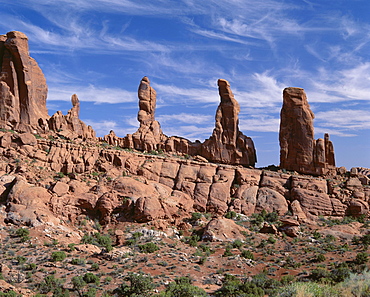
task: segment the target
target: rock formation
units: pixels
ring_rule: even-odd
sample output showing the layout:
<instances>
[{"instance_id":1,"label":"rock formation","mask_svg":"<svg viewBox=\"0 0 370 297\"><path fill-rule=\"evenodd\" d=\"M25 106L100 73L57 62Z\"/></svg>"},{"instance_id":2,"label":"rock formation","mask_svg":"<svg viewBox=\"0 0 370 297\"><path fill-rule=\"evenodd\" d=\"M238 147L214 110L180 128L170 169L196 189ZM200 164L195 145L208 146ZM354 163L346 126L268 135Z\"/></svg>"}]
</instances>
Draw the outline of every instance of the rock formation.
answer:
<instances>
[{"instance_id":1,"label":"rock formation","mask_svg":"<svg viewBox=\"0 0 370 297\"><path fill-rule=\"evenodd\" d=\"M42 129L45 124L45 120L49 118L46 106L47 88L46 81L44 76L36 61L29 56L28 39L26 35L17 31L13 31L0 36L0 66L1 70L0 81L0 96L1 100L0 107L0 127L4 128L30 132L30 131Z\"/></svg>"},{"instance_id":2,"label":"rock formation","mask_svg":"<svg viewBox=\"0 0 370 297\"><path fill-rule=\"evenodd\" d=\"M226 80L220 79L218 83L221 100L216 113L216 126L211 137L201 144L199 141L192 142L184 138L176 136L167 137L162 131L160 125L155 119L156 97L156 92L150 85L149 78L145 77L141 80L138 91L139 103L138 121L140 122L140 127L133 135L128 135L124 138L117 137L113 130L102 139L111 145L120 146L127 148L132 148L143 151L162 150L166 152L171 152L203 157L210 161L225 164L238 164L248 166L254 166L257 160L253 140L239 131L238 122L238 116L240 109L239 103L235 100L229 84Z\"/></svg>"},{"instance_id":3,"label":"rock formation","mask_svg":"<svg viewBox=\"0 0 370 297\"><path fill-rule=\"evenodd\" d=\"M329 139L329 135L325 133L325 139L314 140L314 130L313 123L314 115L309 106L306 95L303 89L290 87L283 90L283 106L281 112L281 117L279 138L280 142L280 167L284 169L291 170L306 174L322 175L328 173L330 170L335 168L334 151L333 144Z\"/></svg>"},{"instance_id":4,"label":"rock formation","mask_svg":"<svg viewBox=\"0 0 370 297\"><path fill-rule=\"evenodd\" d=\"M21 132L45 133L51 130L56 132L60 135L70 139L74 139L78 137L84 139L95 139L95 133L91 127L84 124L79 118L80 103L76 95L72 95L72 102L73 106L66 116L59 111L50 119L46 106L46 101L48 89L45 78L40 68L35 60L29 56L28 39L26 35L16 30L0 36L0 66L1 70L0 81L0 128L15 130Z\"/></svg>"},{"instance_id":5,"label":"rock formation","mask_svg":"<svg viewBox=\"0 0 370 297\"><path fill-rule=\"evenodd\" d=\"M69 139L74 139L79 137L83 139L95 139L96 136L94 131L91 126L87 126L84 122L79 119L80 103L78 98L75 93L71 98L72 103L73 107L68 111L67 115L64 116L61 111L57 111L49 120L49 128L52 130L57 132L57 134Z\"/></svg>"},{"instance_id":6,"label":"rock formation","mask_svg":"<svg viewBox=\"0 0 370 297\"><path fill-rule=\"evenodd\" d=\"M219 93L221 101L218 107L215 118L216 122L215 128L211 137L205 141L202 145L201 155L211 161L216 162L230 164L235 164L250 165L254 166L257 160L253 140L239 131L239 125L238 115L240 111L239 103L235 100L228 81L221 79L218 80Z\"/></svg>"},{"instance_id":7,"label":"rock formation","mask_svg":"<svg viewBox=\"0 0 370 297\"><path fill-rule=\"evenodd\" d=\"M140 123L140 127L132 136L133 144L135 149L149 151L153 150L157 150L160 148L158 146L165 141L167 137L163 133L161 129L160 124L155 119L156 97L156 91L150 86L150 82L148 78L144 77L141 81L138 89L139 105L139 110L137 118Z\"/></svg>"}]
</instances>

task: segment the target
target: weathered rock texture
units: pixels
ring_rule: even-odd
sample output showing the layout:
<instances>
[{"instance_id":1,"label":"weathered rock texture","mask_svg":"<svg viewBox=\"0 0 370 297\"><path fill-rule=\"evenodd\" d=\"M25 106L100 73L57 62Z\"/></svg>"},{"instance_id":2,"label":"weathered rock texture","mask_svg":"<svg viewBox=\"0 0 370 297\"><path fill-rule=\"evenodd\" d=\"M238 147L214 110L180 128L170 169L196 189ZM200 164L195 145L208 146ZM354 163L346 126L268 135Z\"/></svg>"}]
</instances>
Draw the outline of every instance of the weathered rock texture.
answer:
<instances>
[{"instance_id":1,"label":"weathered rock texture","mask_svg":"<svg viewBox=\"0 0 370 297\"><path fill-rule=\"evenodd\" d=\"M220 216L231 210L246 215L267 211L284 215L290 211L298 221L316 218L320 215L342 217L346 215L358 216L368 214L370 197L369 182L359 171L351 176L345 172L331 177L319 178L246 168L238 166L222 165L185 159L128 152L115 147L74 144L62 139L58 141L46 139L37 139L30 133L17 134L0 132L0 192L2 199L8 206L8 220L17 224L27 223L33 225L45 222L56 223L58 218L75 222L80 215L92 215L103 223L124 220L134 220L140 222L155 222L161 219L178 226L184 217L189 217L192 212L209 212ZM63 172L65 177L61 178L56 172ZM90 178L89 183L84 182L86 176ZM95 183L90 177L96 177ZM39 197L36 201L33 197Z\"/></svg>"},{"instance_id":2,"label":"weathered rock texture","mask_svg":"<svg viewBox=\"0 0 370 297\"><path fill-rule=\"evenodd\" d=\"M212 136L202 144L201 155L211 161L216 162L230 164L237 164L250 165L254 166L257 160L253 140L239 131L239 124L238 115L240 111L239 103L235 99L230 87L228 81L221 79L218 80L219 93L221 100L216 113L216 124Z\"/></svg>"},{"instance_id":3,"label":"weathered rock texture","mask_svg":"<svg viewBox=\"0 0 370 297\"><path fill-rule=\"evenodd\" d=\"M141 151L156 151L160 150L164 151L203 157L210 161L225 164L237 164L249 166L254 166L257 160L253 140L239 131L238 122L238 116L240 109L239 103L235 100L229 84L226 80L220 79L218 83L221 100L216 113L216 126L211 137L201 144L199 141L193 142L186 139L175 136L169 137L163 134L160 125L155 119L156 97L156 92L150 85L149 78L145 77L141 80L138 91L139 103L138 121L140 122L140 127L134 134L128 135L124 138L117 137L113 131L106 135L102 139L111 145L140 150Z\"/></svg>"},{"instance_id":4,"label":"weathered rock texture","mask_svg":"<svg viewBox=\"0 0 370 297\"><path fill-rule=\"evenodd\" d=\"M1 36L0 37L0 66L1 70L0 83L0 96L1 100L0 107L0 125L2 128L26 131L38 130L43 127L45 120L49 118L46 107L47 87L45 78L36 61L29 56L28 40L26 35L17 31L13 31Z\"/></svg>"},{"instance_id":5,"label":"weathered rock texture","mask_svg":"<svg viewBox=\"0 0 370 297\"><path fill-rule=\"evenodd\" d=\"M155 119L156 97L156 91L150 86L150 82L148 78L144 77L141 82L138 89L139 105L139 110L137 118L140 123L139 129L132 135L133 145L135 149L149 151L154 150L158 150L158 146L168 138L163 134L160 125Z\"/></svg>"},{"instance_id":6,"label":"weathered rock texture","mask_svg":"<svg viewBox=\"0 0 370 297\"><path fill-rule=\"evenodd\" d=\"M59 111L50 118L46 107L46 101L48 89L45 78L40 68L35 60L29 56L28 39L26 35L17 31L13 31L0 36L0 67L1 71L0 80L0 128L15 130L22 132L45 133L53 131L58 132L60 135L70 139L80 138L84 139L95 139L95 133L91 127L84 124L79 118L80 104L77 95L72 95L72 102L73 106L66 116Z\"/></svg>"},{"instance_id":7,"label":"weathered rock texture","mask_svg":"<svg viewBox=\"0 0 370 297\"><path fill-rule=\"evenodd\" d=\"M49 128L54 131L58 132L58 134L63 136L69 139L74 139L80 137L83 139L95 139L96 137L95 132L91 126L87 126L84 122L79 119L80 105L79 99L75 93L71 98L72 105L73 107L68 111L67 115L63 115L61 111L57 111L49 120Z\"/></svg>"},{"instance_id":8,"label":"weathered rock texture","mask_svg":"<svg viewBox=\"0 0 370 297\"><path fill-rule=\"evenodd\" d=\"M326 133L324 139L314 139L314 128L313 123L314 115L309 106L306 95L303 89L299 88L286 88L283 92L283 106L281 112L281 118L279 138L280 142L280 167L289 170L295 171L306 174L320 175L328 173L331 170L335 169L334 149L332 143L329 139L329 135Z\"/></svg>"}]
</instances>

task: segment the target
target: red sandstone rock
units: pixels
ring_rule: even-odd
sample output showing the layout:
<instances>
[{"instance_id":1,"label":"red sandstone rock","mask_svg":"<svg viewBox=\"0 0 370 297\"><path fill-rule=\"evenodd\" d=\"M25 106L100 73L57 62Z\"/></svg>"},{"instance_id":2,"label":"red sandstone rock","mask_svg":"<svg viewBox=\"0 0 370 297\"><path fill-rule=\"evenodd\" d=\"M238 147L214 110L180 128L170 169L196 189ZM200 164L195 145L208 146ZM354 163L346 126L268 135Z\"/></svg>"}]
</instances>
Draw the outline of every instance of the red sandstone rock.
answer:
<instances>
[{"instance_id":1,"label":"red sandstone rock","mask_svg":"<svg viewBox=\"0 0 370 297\"><path fill-rule=\"evenodd\" d=\"M329 135L327 133L323 139L314 140L314 132L313 123L314 115L309 106L306 95L303 89L299 88L286 88L283 92L283 106L281 112L281 117L279 138L280 142L280 167L285 169L307 174L321 175L326 173L331 169L335 169L334 150L333 145L329 139Z\"/></svg>"},{"instance_id":2,"label":"red sandstone rock","mask_svg":"<svg viewBox=\"0 0 370 297\"><path fill-rule=\"evenodd\" d=\"M46 107L47 87L45 78L36 61L29 56L28 40L26 35L17 31L7 32L6 39L3 35L0 39L0 62L2 75L0 78L0 127L5 128L28 132L36 130L41 131L45 131L45 121L49 118Z\"/></svg>"},{"instance_id":3,"label":"red sandstone rock","mask_svg":"<svg viewBox=\"0 0 370 297\"><path fill-rule=\"evenodd\" d=\"M79 100L76 94L71 96L72 107L68 112L66 116L63 115L61 111L57 111L49 120L49 128L54 131L56 131L58 135L62 136L68 139L74 139L79 137L85 140L88 139L95 139L95 132L90 125L88 126L82 121L79 118L80 105Z\"/></svg>"},{"instance_id":4,"label":"red sandstone rock","mask_svg":"<svg viewBox=\"0 0 370 297\"><path fill-rule=\"evenodd\" d=\"M229 84L226 80L220 79L219 78L218 83L221 100L216 113L216 126L211 137L202 144L201 155L211 161L227 164L238 164L254 166L257 160L253 140L239 131L238 115L240 111L240 107L237 101L235 100Z\"/></svg>"},{"instance_id":5,"label":"red sandstone rock","mask_svg":"<svg viewBox=\"0 0 370 297\"><path fill-rule=\"evenodd\" d=\"M235 239L244 240L246 235L241 234L248 231L244 228L236 224L233 220L225 218L213 218L206 226L201 240L210 241L234 241Z\"/></svg>"}]
</instances>

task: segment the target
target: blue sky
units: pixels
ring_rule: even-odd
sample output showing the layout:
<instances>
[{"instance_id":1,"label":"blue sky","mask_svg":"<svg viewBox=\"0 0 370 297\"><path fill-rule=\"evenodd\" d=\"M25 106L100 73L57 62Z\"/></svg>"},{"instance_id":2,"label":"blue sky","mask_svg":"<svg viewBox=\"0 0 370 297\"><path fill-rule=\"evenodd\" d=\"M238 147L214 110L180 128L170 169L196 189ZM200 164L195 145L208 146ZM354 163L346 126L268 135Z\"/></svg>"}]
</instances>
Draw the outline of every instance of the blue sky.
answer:
<instances>
[{"instance_id":1,"label":"blue sky","mask_svg":"<svg viewBox=\"0 0 370 297\"><path fill-rule=\"evenodd\" d=\"M257 151L257 167L279 163L279 144L278 140L279 118L282 101L282 92L285 87L301 87L305 89L311 108L315 114L315 138L323 138L323 133L328 132L334 144L337 166L351 167L355 166L370 167L370 33L370 0L263 0L206 0L20 0L1 0L0 29L2 34L14 30L23 31L29 38L31 56L36 59L44 72L49 86L48 107L50 115L59 109L66 113L71 106L69 97L76 92L81 102L81 119L94 127L100 137L112 129L122 137L137 130L138 124L136 117L138 109L137 89L142 76L148 76L157 92L157 105L156 118L160 123L165 134L203 140L212 134L215 112L219 102L217 79L227 79L241 107L240 128L244 134L253 138Z\"/></svg>"}]
</instances>

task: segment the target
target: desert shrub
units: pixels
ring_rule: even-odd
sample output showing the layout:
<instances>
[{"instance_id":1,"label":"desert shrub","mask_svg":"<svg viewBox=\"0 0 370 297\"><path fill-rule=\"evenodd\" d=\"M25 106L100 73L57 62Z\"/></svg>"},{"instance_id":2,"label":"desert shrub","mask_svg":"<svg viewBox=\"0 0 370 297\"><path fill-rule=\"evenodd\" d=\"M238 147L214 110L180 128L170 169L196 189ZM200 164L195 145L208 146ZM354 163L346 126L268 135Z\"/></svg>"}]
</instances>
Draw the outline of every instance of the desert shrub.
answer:
<instances>
[{"instance_id":1,"label":"desert shrub","mask_svg":"<svg viewBox=\"0 0 370 297\"><path fill-rule=\"evenodd\" d=\"M75 245L77 244L73 243L69 243L71 244L68 244L68 247L70 251L74 251L75 249Z\"/></svg>"},{"instance_id":2,"label":"desert shrub","mask_svg":"<svg viewBox=\"0 0 370 297\"><path fill-rule=\"evenodd\" d=\"M29 233L30 235L30 231L28 229L24 228L20 228L15 231L16 236L20 238L21 242L25 242L29 240L30 238Z\"/></svg>"},{"instance_id":3,"label":"desert shrub","mask_svg":"<svg viewBox=\"0 0 370 297\"><path fill-rule=\"evenodd\" d=\"M99 264L97 263L92 263L90 269L94 271L100 270L99 269Z\"/></svg>"},{"instance_id":4,"label":"desert shrub","mask_svg":"<svg viewBox=\"0 0 370 297\"><path fill-rule=\"evenodd\" d=\"M87 273L83 276L83 280L87 283L96 283L94 284L99 285L100 281L100 278L96 275L92 273Z\"/></svg>"},{"instance_id":5,"label":"desert shrub","mask_svg":"<svg viewBox=\"0 0 370 297\"><path fill-rule=\"evenodd\" d=\"M193 212L191 215L191 221L196 221L202 218L202 214L197 212Z\"/></svg>"},{"instance_id":6,"label":"desert shrub","mask_svg":"<svg viewBox=\"0 0 370 297\"><path fill-rule=\"evenodd\" d=\"M108 252L112 250L113 249L112 245L112 241L109 235L101 235L101 234L97 232L92 235L88 235L86 234L82 237L81 242L82 243L87 244L91 244L96 245L100 247L104 247Z\"/></svg>"},{"instance_id":7,"label":"desert shrub","mask_svg":"<svg viewBox=\"0 0 370 297\"><path fill-rule=\"evenodd\" d=\"M23 256L17 256L16 259L18 262L18 264L24 264L27 260L27 258Z\"/></svg>"},{"instance_id":8,"label":"desert shrub","mask_svg":"<svg viewBox=\"0 0 370 297\"><path fill-rule=\"evenodd\" d=\"M200 241L201 237L197 234L192 234L189 238L189 236L184 237L183 240L186 243L193 247L197 247L198 245L198 241Z\"/></svg>"},{"instance_id":9,"label":"desert shrub","mask_svg":"<svg viewBox=\"0 0 370 297\"><path fill-rule=\"evenodd\" d=\"M49 275L44 278L44 280L38 286L40 293L45 294L54 291L58 288L62 288L63 284L63 281L60 279L54 277L56 276L52 275Z\"/></svg>"},{"instance_id":10,"label":"desert shrub","mask_svg":"<svg viewBox=\"0 0 370 297\"><path fill-rule=\"evenodd\" d=\"M354 263L355 261L355 263L360 265L362 264L366 264L368 261L368 254L365 252L359 252L356 256Z\"/></svg>"},{"instance_id":11,"label":"desert shrub","mask_svg":"<svg viewBox=\"0 0 370 297\"><path fill-rule=\"evenodd\" d=\"M335 283L342 282L347 278L349 277L351 272L349 267L346 266L346 265L342 265L336 268L331 271L330 279Z\"/></svg>"},{"instance_id":12,"label":"desert shrub","mask_svg":"<svg viewBox=\"0 0 370 297\"><path fill-rule=\"evenodd\" d=\"M218 297L222 297L226 296L231 297L237 297L241 296L246 297L255 297L262 296L266 295L263 289L258 287L255 283L251 282L241 282L239 279L232 275L230 275L226 274L224 280L223 279L223 284L221 288L215 292L215 296Z\"/></svg>"},{"instance_id":13,"label":"desert shrub","mask_svg":"<svg viewBox=\"0 0 370 297\"><path fill-rule=\"evenodd\" d=\"M54 262L63 261L66 257L66 255L64 251L55 251L57 252L53 252L51 256L51 260Z\"/></svg>"},{"instance_id":14,"label":"desert shrub","mask_svg":"<svg viewBox=\"0 0 370 297\"><path fill-rule=\"evenodd\" d=\"M310 272L309 278L314 281L321 281L323 279L330 279L330 271L326 270L328 269L320 268L316 268Z\"/></svg>"},{"instance_id":15,"label":"desert shrub","mask_svg":"<svg viewBox=\"0 0 370 297\"><path fill-rule=\"evenodd\" d=\"M235 219L237 217L237 213L233 211L230 211L225 214L225 218L231 219Z\"/></svg>"},{"instance_id":16,"label":"desert shrub","mask_svg":"<svg viewBox=\"0 0 370 297\"><path fill-rule=\"evenodd\" d=\"M244 258L254 260L254 255L251 251L247 250L243 250L241 253L241 256Z\"/></svg>"},{"instance_id":17,"label":"desert shrub","mask_svg":"<svg viewBox=\"0 0 370 297\"><path fill-rule=\"evenodd\" d=\"M272 223L277 221L279 217L279 215L275 212L268 213L264 210L262 210L262 212L258 214L256 213L252 214L251 224L254 225L259 225L265 221Z\"/></svg>"},{"instance_id":18,"label":"desert shrub","mask_svg":"<svg viewBox=\"0 0 370 297\"><path fill-rule=\"evenodd\" d=\"M193 296L199 297L208 296L206 292L202 289L193 285L191 279L187 277L180 277L175 279L175 281L170 283L166 288L166 289L159 294L159 297L195 297Z\"/></svg>"},{"instance_id":19,"label":"desert shrub","mask_svg":"<svg viewBox=\"0 0 370 297\"><path fill-rule=\"evenodd\" d=\"M34 263L29 263L25 265L24 268L26 270L35 270L37 267L38 266Z\"/></svg>"},{"instance_id":20,"label":"desert shrub","mask_svg":"<svg viewBox=\"0 0 370 297\"><path fill-rule=\"evenodd\" d=\"M326 256L325 258L324 254L321 254L321 253L317 255L312 259L313 262L320 263L325 261L326 260Z\"/></svg>"},{"instance_id":21,"label":"desert shrub","mask_svg":"<svg viewBox=\"0 0 370 297\"><path fill-rule=\"evenodd\" d=\"M152 296L155 285L151 276L142 274L142 273L137 274L130 271L125 278L126 283L121 284L119 287L114 290L115 296L121 297L138 296L145 297Z\"/></svg>"},{"instance_id":22,"label":"desert shrub","mask_svg":"<svg viewBox=\"0 0 370 297\"><path fill-rule=\"evenodd\" d=\"M225 250L222 256L224 257L228 257L233 256L233 253L231 251L231 246L227 246L225 249Z\"/></svg>"},{"instance_id":23,"label":"desert shrub","mask_svg":"<svg viewBox=\"0 0 370 297\"><path fill-rule=\"evenodd\" d=\"M74 257L71 261L71 264L76 265L84 265L85 263L85 259L75 258Z\"/></svg>"},{"instance_id":24,"label":"desert shrub","mask_svg":"<svg viewBox=\"0 0 370 297\"><path fill-rule=\"evenodd\" d=\"M275 292L276 289L280 286L280 282L277 280L269 278L266 273L261 273L252 277L252 281L250 281L258 287L258 288L262 288L265 293L269 295Z\"/></svg>"},{"instance_id":25,"label":"desert shrub","mask_svg":"<svg viewBox=\"0 0 370 297\"><path fill-rule=\"evenodd\" d=\"M139 246L140 252L145 253L152 253L158 250L159 250L159 248L156 244L152 242L150 242L140 245Z\"/></svg>"},{"instance_id":26,"label":"desert shrub","mask_svg":"<svg viewBox=\"0 0 370 297\"><path fill-rule=\"evenodd\" d=\"M232 247L234 248L238 248L238 249L242 247L243 246L243 242L241 240L237 239L232 242Z\"/></svg>"},{"instance_id":27,"label":"desert shrub","mask_svg":"<svg viewBox=\"0 0 370 297\"><path fill-rule=\"evenodd\" d=\"M15 297L19 296L15 291L11 290L7 292L0 292L0 297Z\"/></svg>"}]
</instances>

